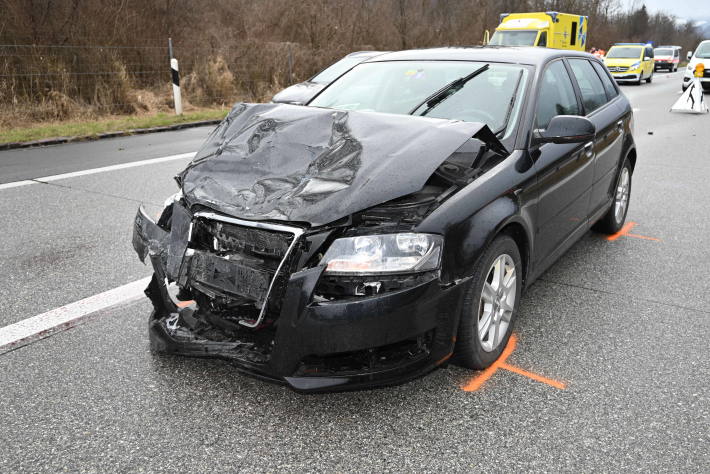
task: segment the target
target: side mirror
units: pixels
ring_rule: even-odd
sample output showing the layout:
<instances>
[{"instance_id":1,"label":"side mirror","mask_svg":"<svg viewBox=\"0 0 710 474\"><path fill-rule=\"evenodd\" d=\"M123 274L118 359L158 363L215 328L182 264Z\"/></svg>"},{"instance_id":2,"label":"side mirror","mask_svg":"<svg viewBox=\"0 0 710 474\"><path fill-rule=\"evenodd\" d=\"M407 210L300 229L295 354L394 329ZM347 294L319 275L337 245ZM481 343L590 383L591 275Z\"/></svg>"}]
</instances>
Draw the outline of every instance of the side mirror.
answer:
<instances>
[{"instance_id":1,"label":"side mirror","mask_svg":"<svg viewBox=\"0 0 710 474\"><path fill-rule=\"evenodd\" d=\"M652 58L648 56L646 56L645 58L644 56L644 61L649 61L653 59L654 58Z\"/></svg>"},{"instance_id":2,"label":"side mirror","mask_svg":"<svg viewBox=\"0 0 710 474\"><path fill-rule=\"evenodd\" d=\"M552 118L546 130L534 130L534 139L536 143L541 144L547 143L564 144L587 142L595 137L596 131L595 125L588 119L584 117L569 115L559 115Z\"/></svg>"},{"instance_id":3,"label":"side mirror","mask_svg":"<svg viewBox=\"0 0 710 474\"><path fill-rule=\"evenodd\" d=\"M693 55L692 51L688 51L687 54L687 59L689 62L692 58L692 54Z\"/></svg>"}]
</instances>

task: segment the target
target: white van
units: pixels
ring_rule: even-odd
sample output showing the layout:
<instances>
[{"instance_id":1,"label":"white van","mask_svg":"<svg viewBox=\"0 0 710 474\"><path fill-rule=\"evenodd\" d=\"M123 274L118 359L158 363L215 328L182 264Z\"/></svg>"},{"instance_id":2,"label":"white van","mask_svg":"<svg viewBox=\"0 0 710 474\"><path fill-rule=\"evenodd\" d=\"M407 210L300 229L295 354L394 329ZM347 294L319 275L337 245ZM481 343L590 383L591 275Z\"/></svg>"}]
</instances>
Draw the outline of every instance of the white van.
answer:
<instances>
[{"instance_id":1,"label":"white van","mask_svg":"<svg viewBox=\"0 0 710 474\"><path fill-rule=\"evenodd\" d=\"M699 44L694 53L688 52L688 58L689 62L684 74L682 88L684 92L690 84L696 70L698 64L703 64L703 75L699 78L705 92L710 92L710 40L704 40Z\"/></svg>"}]
</instances>

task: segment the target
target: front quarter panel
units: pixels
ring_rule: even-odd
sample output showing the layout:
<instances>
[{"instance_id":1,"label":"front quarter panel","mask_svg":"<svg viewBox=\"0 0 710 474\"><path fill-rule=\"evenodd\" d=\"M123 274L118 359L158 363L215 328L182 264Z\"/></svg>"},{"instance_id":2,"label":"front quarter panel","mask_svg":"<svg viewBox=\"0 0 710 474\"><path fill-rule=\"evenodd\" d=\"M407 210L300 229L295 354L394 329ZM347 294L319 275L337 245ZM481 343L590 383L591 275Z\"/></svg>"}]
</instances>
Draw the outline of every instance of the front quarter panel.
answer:
<instances>
[{"instance_id":1,"label":"front quarter panel","mask_svg":"<svg viewBox=\"0 0 710 474\"><path fill-rule=\"evenodd\" d=\"M525 191L534 189L534 173L530 158L526 153L515 151L506 159L460 191L438 208L417 227L417 231L444 234L444 253L442 257L442 281L447 284L470 276L475 262L488 244L506 226L513 223L524 229L527 242L531 243L534 218L534 198Z\"/></svg>"}]
</instances>

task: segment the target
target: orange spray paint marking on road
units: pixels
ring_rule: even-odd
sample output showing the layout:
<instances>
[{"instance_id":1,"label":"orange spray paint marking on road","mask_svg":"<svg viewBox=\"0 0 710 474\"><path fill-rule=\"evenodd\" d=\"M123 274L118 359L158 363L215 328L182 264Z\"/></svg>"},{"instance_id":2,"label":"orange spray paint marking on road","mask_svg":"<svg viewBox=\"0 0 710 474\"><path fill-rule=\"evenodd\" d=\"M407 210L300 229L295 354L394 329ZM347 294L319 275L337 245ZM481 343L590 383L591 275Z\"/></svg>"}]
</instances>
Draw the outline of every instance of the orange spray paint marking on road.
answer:
<instances>
[{"instance_id":1,"label":"orange spray paint marking on road","mask_svg":"<svg viewBox=\"0 0 710 474\"><path fill-rule=\"evenodd\" d=\"M519 368L507 363L507 360L514 350L517 344L517 335L511 334L509 341L501 355L492 365L473 378L467 383L460 388L466 392L476 391L482 387L484 383L490 379L499 369L504 369L532 379L552 386L559 389L565 389L566 385L562 382L547 378Z\"/></svg>"},{"instance_id":2,"label":"orange spray paint marking on road","mask_svg":"<svg viewBox=\"0 0 710 474\"><path fill-rule=\"evenodd\" d=\"M638 234L630 233L631 229L637 224L634 222L628 222L623 226L621 230L614 234L607 236L606 239L608 241L614 241L623 236L637 238L647 240L660 242L661 240L657 238L640 235Z\"/></svg>"}]
</instances>

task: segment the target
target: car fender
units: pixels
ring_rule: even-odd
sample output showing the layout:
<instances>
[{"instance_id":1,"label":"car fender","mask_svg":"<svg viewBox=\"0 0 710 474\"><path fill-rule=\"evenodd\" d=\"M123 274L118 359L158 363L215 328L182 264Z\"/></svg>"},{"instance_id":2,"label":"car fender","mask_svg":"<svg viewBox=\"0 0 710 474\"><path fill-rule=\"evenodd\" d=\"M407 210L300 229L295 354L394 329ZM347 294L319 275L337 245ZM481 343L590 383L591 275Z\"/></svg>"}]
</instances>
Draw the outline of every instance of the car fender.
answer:
<instances>
[{"instance_id":1,"label":"car fender","mask_svg":"<svg viewBox=\"0 0 710 474\"><path fill-rule=\"evenodd\" d=\"M513 236L524 240L525 246L521 251L527 269L527 255L531 255L531 250L533 222L530 209L524 206L522 188L513 185L516 163L521 157L515 152L511 156L490 170L480 178L459 191L431 214L417 227L417 231L444 234L444 246L441 278L443 283L451 283L471 276L475 262L493 239L509 225L515 226L516 231L522 230L522 235Z\"/></svg>"}]
</instances>

